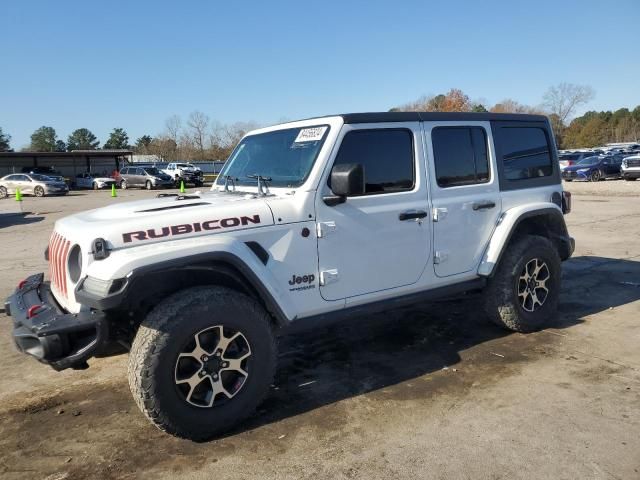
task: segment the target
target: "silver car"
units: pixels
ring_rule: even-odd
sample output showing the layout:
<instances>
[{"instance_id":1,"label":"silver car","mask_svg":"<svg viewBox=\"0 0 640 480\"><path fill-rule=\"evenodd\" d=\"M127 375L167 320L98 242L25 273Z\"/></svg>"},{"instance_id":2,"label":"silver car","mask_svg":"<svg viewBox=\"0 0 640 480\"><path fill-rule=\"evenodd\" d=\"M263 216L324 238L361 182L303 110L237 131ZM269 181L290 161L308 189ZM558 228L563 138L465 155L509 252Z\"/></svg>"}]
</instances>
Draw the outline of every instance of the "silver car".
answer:
<instances>
[{"instance_id":1,"label":"silver car","mask_svg":"<svg viewBox=\"0 0 640 480\"><path fill-rule=\"evenodd\" d=\"M58 181L46 176L37 174L10 174L0 179L0 198L4 198L15 193L18 188L22 194L31 194L40 197L47 195L66 195L69 190L66 183Z\"/></svg>"},{"instance_id":2,"label":"silver car","mask_svg":"<svg viewBox=\"0 0 640 480\"><path fill-rule=\"evenodd\" d=\"M172 187L174 183L171 177L154 167L135 167L129 166L123 168L120 172L120 185L122 189L134 187L142 187L148 190L160 187Z\"/></svg>"}]
</instances>

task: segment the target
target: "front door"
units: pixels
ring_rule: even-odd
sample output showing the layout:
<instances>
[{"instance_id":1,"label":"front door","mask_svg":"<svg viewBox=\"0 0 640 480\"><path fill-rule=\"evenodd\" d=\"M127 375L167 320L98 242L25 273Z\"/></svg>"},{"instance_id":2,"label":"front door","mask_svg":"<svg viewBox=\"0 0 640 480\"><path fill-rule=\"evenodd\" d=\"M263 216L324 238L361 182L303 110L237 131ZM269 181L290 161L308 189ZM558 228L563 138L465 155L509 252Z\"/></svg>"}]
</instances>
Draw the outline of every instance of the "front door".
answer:
<instances>
[{"instance_id":1,"label":"front door","mask_svg":"<svg viewBox=\"0 0 640 480\"><path fill-rule=\"evenodd\" d=\"M471 122L466 125L455 121L444 124L424 123L425 136L428 144L430 171L434 173L429 176L433 200L434 250L434 271L439 278L473 271L477 268L501 212L501 200L497 172L491 159L495 157L493 146L489 140L490 124L486 122Z\"/></svg>"},{"instance_id":2,"label":"front door","mask_svg":"<svg viewBox=\"0 0 640 480\"><path fill-rule=\"evenodd\" d=\"M339 147L329 165L357 163L364 165L365 195L346 198L344 203L333 206L325 205L322 195L331 194L329 168L316 201L320 282L321 296L327 300L337 300L415 284L423 273L430 254L430 225L428 215L429 208L425 182L425 163L419 122L367 125L344 125L338 140Z\"/></svg>"}]
</instances>

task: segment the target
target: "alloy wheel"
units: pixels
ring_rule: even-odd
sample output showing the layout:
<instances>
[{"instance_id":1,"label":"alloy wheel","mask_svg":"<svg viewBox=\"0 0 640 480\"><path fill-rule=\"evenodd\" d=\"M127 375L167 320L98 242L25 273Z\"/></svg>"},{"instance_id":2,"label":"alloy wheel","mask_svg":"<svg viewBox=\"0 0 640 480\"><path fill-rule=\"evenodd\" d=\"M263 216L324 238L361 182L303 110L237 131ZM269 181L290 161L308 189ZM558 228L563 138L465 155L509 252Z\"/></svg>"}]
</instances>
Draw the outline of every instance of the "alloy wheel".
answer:
<instances>
[{"instance_id":1,"label":"alloy wheel","mask_svg":"<svg viewBox=\"0 0 640 480\"><path fill-rule=\"evenodd\" d=\"M179 392L186 402L196 407L207 408L213 407L224 403L235 396L245 384L249 374L247 362L252 353L249 342L241 332L232 330L221 325L217 325L197 332L185 346L176 361L174 379Z\"/></svg>"},{"instance_id":2,"label":"alloy wheel","mask_svg":"<svg viewBox=\"0 0 640 480\"><path fill-rule=\"evenodd\" d=\"M549 294L547 283L551 276L549 269L546 263L538 258L534 258L527 262L517 282L517 290L520 304L525 311L530 312L534 312L544 304Z\"/></svg>"}]
</instances>

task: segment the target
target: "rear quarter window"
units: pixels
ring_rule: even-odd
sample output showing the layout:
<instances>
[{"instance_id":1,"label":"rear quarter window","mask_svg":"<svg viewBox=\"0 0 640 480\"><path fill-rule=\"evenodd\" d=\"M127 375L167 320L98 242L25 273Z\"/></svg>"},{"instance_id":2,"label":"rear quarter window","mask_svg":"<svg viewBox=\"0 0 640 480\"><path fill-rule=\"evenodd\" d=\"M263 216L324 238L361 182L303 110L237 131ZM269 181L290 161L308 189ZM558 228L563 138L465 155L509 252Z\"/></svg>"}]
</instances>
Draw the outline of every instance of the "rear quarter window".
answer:
<instances>
[{"instance_id":1,"label":"rear quarter window","mask_svg":"<svg viewBox=\"0 0 640 480\"><path fill-rule=\"evenodd\" d=\"M506 179L512 181L539 177L550 176L553 170L550 149L545 132L542 128L528 127L503 127L502 138L503 167Z\"/></svg>"}]
</instances>

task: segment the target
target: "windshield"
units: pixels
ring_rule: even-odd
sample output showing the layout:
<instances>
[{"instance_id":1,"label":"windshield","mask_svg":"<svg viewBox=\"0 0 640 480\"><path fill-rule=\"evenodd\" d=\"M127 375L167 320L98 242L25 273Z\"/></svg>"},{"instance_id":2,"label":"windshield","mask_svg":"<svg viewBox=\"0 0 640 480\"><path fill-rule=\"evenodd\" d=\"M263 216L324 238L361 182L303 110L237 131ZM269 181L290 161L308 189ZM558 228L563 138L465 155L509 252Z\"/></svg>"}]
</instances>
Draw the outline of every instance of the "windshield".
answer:
<instances>
[{"instance_id":1,"label":"windshield","mask_svg":"<svg viewBox=\"0 0 640 480\"><path fill-rule=\"evenodd\" d=\"M329 131L329 125L284 129L245 137L235 149L223 168L217 181L217 185L224 185L226 176L230 176L237 185L257 185L256 179L247 177L256 175L271 178L268 183L275 187L297 187L303 184L309 174Z\"/></svg>"},{"instance_id":2,"label":"windshield","mask_svg":"<svg viewBox=\"0 0 640 480\"><path fill-rule=\"evenodd\" d=\"M146 167L143 169L147 174L152 175L159 175L160 173L158 169L154 167Z\"/></svg>"},{"instance_id":3,"label":"windshield","mask_svg":"<svg viewBox=\"0 0 640 480\"><path fill-rule=\"evenodd\" d=\"M599 157L588 157L578 162L578 165L584 166L588 166L598 164L600 161Z\"/></svg>"},{"instance_id":4,"label":"windshield","mask_svg":"<svg viewBox=\"0 0 640 480\"><path fill-rule=\"evenodd\" d=\"M180 168L196 168L191 164L179 163L181 164L177 164L177 167Z\"/></svg>"}]
</instances>

